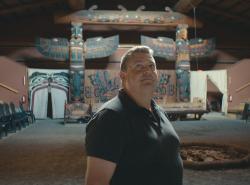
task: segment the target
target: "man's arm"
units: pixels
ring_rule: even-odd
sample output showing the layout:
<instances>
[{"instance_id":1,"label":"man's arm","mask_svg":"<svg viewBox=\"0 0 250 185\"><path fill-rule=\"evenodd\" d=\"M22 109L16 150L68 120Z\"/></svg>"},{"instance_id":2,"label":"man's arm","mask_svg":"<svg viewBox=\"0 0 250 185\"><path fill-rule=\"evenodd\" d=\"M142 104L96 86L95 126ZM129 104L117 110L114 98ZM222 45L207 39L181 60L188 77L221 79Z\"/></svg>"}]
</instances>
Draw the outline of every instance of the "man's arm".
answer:
<instances>
[{"instance_id":1,"label":"man's arm","mask_svg":"<svg viewBox=\"0 0 250 185\"><path fill-rule=\"evenodd\" d=\"M110 183L111 177L112 177L116 167L116 163L99 158L87 156L87 167L85 177L85 185L109 185Z\"/></svg>"}]
</instances>

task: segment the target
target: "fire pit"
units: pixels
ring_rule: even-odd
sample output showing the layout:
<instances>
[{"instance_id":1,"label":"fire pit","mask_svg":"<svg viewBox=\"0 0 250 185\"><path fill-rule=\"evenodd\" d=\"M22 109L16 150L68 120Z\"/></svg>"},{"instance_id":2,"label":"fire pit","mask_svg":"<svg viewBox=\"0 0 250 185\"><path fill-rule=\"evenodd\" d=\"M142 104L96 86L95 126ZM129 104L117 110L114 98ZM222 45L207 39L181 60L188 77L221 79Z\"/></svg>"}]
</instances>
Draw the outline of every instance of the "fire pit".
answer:
<instances>
[{"instance_id":1,"label":"fire pit","mask_svg":"<svg viewBox=\"0 0 250 185\"><path fill-rule=\"evenodd\" d=\"M249 150L246 149L233 146L203 143L184 143L181 147L181 156L183 160L184 167L186 168L202 170L211 169L215 169L236 168L241 168L245 167L250 166L250 154Z\"/></svg>"}]
</instances>

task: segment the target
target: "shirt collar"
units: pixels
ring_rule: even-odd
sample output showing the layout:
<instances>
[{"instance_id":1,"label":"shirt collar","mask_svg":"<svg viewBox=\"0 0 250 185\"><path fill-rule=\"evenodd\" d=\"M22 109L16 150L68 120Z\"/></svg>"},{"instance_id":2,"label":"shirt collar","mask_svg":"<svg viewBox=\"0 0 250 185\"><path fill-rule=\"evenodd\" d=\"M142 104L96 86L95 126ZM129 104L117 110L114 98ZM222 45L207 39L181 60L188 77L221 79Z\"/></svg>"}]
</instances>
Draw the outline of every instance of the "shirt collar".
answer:
<instances>
[{"instance_id":1,"label":"shirt collar","mask_svg":"<svg viewBox=\"0 0 250 185\"><path fill-rule=\"evenodd\" d=\"M123 105L124 105L131 110L136 112L139 111L149 111L145 108L137 105L135 101L128 95L124 89L120 89L119 92L118 96L121 101L122 101ZM152 109L157 111L157 107L156 103L152 98L151 103L151 105Z\"/></svg>"}]
</instances>

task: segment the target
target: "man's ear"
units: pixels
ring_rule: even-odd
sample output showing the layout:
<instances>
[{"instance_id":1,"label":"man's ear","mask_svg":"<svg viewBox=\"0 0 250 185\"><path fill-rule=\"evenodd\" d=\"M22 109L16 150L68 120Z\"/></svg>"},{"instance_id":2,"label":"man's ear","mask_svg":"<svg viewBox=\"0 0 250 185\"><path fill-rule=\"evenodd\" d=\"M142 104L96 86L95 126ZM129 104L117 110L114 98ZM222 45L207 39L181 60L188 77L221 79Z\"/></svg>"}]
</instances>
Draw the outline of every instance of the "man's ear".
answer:
<instances>
[{"instance_id":1,"label":"man's ear","mask_svg":"<svg viewBox=\"0 0 250 185\"><path fill-rule=\"evenodd\" d=\"M159 72L160 71L156 70L157 79L159 79Z\"/></svg>"},{"instance_id":2,"label":"man's ear","mask_svg":"<svg viewBox=\"0 0 250 185\"><path fill-rule=\"evenodd\" d=\"M126 74L126 72L122 71L121 70L119 74L122 81L123 79L124 81Z\"/></svg>"}]
</instances>

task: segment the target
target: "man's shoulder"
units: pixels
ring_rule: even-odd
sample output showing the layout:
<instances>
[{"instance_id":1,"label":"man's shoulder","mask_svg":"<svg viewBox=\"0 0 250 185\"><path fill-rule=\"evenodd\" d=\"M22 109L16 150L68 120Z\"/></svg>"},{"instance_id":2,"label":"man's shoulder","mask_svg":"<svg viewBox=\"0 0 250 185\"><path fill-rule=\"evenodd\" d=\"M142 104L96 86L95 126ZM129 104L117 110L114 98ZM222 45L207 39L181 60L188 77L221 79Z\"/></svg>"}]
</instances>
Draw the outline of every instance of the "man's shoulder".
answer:
<instances>
[{"instance_id":1,"label":"man's shoulder","mask_svg":"<svg viewBox=\"0 0 250 185\"><path fill-rule=\"evenodd\" d=\"M160 114L162 116L166 117L168 120L169 122L169 118L165 110L159 105L155 102L155 108Z\"/></svg>"},{"instance_id":2,"label":"man's shoulder","mask_svg":"<svg viewBox=\"0 0 250 185\"><path fill-rule=\"evenodd\" d=\"M120 123L123 117L123 111L122 104L119 99L120 98L116 97L103 104L93 116L89 122L88 123L86 130L87 131L91 128L97 127L101 127L101 128L105 127L109 128L120 124L117 123Z\"/></svg>"},{"instance_id":3,"label":"man's shoulder","mask_svg":"<svg viewBox=\"0 0 250 185\"><path fill-rule=\"evenodd\" d=\"M116 96L102 105L93 116L90 122L93 120L97 120L101 119L101 120L106 118L109 119L113 119L117 118L122 117L124 111L122 103L118 97L119 96Z\"/></svg>"},{"instance_id":4,"label":"man's shoulder","mask_svg":"<svg viewBox=\"0 0 250 185\"><path fill-rule=\"evenodd\" d=\"M105 110L110 110L115 112L119 112L123 111L124 108L122 103L118 96L117 96L113 98L112 99L105 103L99 108L98 112Z\"/></svg>"}]
</instances>

